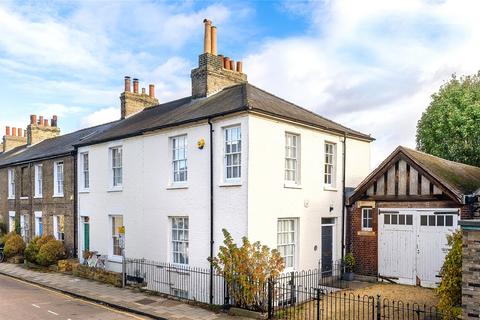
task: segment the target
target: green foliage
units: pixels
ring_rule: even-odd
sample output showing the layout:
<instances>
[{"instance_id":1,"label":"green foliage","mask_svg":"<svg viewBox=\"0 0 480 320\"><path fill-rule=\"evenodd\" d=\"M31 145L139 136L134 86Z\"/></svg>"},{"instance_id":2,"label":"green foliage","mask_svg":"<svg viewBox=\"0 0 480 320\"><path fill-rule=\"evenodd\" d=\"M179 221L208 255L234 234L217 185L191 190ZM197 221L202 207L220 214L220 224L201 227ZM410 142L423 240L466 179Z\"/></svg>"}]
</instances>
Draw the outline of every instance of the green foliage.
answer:
<instances>
[{"instance_id":1,"label":"green foliage","mask_svg":"<svg viewBox=\"0 0 480 320\"><path fill-rule=\"evenodd\" d=\"M12 256L24 254L23 253L25 249L25 243L22 237L16 233L14 232L9 232L4 238L4 253L7 258L14 257Z\"/></svg>"},{"instance_id":2,"label":"green foliage","mask_svg":"<svg viewBox=\"0 0 480 320\"><path fill-rule=\"evenodd\" d=\"M43 266L49 266L55 264L60 260L66 258L65 248L62 242L54 239L46 242L41 245L40 246L38 253L36 257L36 262Z\"/></svg>"},{"instance_id":3,"label":"green foliage","mask_svg":"<svg viewBox=\"0 0 480 320\"><path fill-rule=\"evenodd\" d=\"M8 232L6 223L2 221L1 223L0 221L0 236L2 236L6 234L8 233L6 232Z\"/></svg>"},{"instance_id":4,"label":"green foliage","mask_svg":"<svg viewBox=\"0 0 480 320\"><path fill-rule=\"evenodd\" d=\"M344 260L343 262L347 272L353 272L355 265L356 264L355 259L352 253L350 252L345 255Z\"/></svg>"},{"instance_id":5,"label":"green foliage","mask_svg":"<svg viewBox=\"0 0 480 320\"><path fill-rule=\"evenodd\" d=\"M37 256L40 248L40 246L38 243L40 237L36 237L30 241L26 248L24 252L25 259L29 262L36 263Z\"/></svg>"},{"instance_id":6,"label":"green foliage","mask_svg":"<svg viewBox=\"0 0 480 320\"><path fill-rule=\"evenodd\" d=\"M471 76L462 77L458 80L454 74L448 83L443 85L438 92L432 95L432 100L429 106L422 116L417 125L417 148L421 151L447 159L476 166L480 166L480 149L477 144L480 138L480 107L480 72L475 75Z\"/></svg>"},{"instance_id":7,"label":"green foliage","mask_svg":"<svg viewBox=\"0 0 480 320\"><path fill-rule=\"evenodd\" d=\"M461 315L461 304L462 282L462 234L460 230L448 236L448 242L450 249L446 257L440 273L442 277L441 282L435 293L440 297L438 307L444 314L444 319L454 319Z\"/></svg>"},{"instance_id":8,"label":"green foliage","mask_svg":"<svg viewBox=\"0 0 480 320\"><path fill-rule=\"evenodd\" d=\"M218 256L212 259L212 263L217 272L225 278L230 290L230 295L237 306L254 310L265 311L265 291L268 280L276 278L284 269L284 261L277 250L271 250L267 246L262 245L258 242L252 243L245 237L242 238L242 246L238 247L230 233L223 228L224 240L224 245L220 247Z\"/></svg>"},{"instance_id":9,"label":"green foliage","mask_svg":"<svg viewBox=\"0 0 480 320\"><path fill-rule=\"evenodd\" d=\"M15 218L15 232L19 235L21 235L21 228L20 219L18 215Z\"/></svg>"}]
</instances>

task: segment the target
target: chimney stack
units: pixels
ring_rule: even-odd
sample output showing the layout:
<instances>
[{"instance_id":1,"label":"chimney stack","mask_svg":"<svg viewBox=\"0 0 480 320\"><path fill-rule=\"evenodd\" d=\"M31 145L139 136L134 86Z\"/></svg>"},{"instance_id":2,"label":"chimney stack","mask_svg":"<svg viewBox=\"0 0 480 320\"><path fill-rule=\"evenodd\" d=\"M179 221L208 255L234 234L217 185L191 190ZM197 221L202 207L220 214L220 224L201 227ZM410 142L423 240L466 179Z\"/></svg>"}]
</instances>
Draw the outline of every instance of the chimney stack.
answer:
<instances>
[{"instance_id":1,"label":"chimney stack","mask_svg":"<svg viewBox=\"0 0 480 320\"><path fill-rule=\"evenodd\" d=\"M212 38L211 36L212 34L211 21L207 19L204 19L204 25L205 29L204 34L204 53L211 53Z\"/></svg>"},{"instance_id":2,"label":"chimney stack","mask_svg":"<svg viewBox=\"0 0 480 320\"><path fill-rule=\"evenodd\" d=\"M128 117L141 111L146 108L158 105L159 103L158 99L155 98L154 85L152 84L149 85L149 95L146 94L146 88L142 88L141 94L139 94L139 80L136 78L133 79L133 92L128 91L126 86L131 87L127 82L129 83L131 77L125 76L125 91L120 95L121 105L121 119L124 119Z\"/></svg>"},{"instance_id":3,"label":"chimney stack","mask_svg":"<svg viewBox=\"0 0 480 320\"><path fill-rule=\"evenodd\" d=\"M124 81L125 87L124 92L131 92L131 81L129 76L125 76Z\"/></svg>"},{"instance_id":4,"label":"chimney stack","mask_svg":"<svg viewBox=\"0 0 480 320\"><path fill-rule=\"evenodd\" d=\"M138 95L139 83L138 79L134 78L133 81L133 91L136 95L137 93Z\"/></svg>"},{"instance_id":5,"label":"chimney stack","mask_svg":"<svg viewBox=\"0 0 480 320\"><path fill-rule=\"evenodd\" d=\"M149 96L153 98L155 97L155 95L154 84L150 84L149 87Z\"/></svg>"},{"instance_id":6,"label":"chimney stack","mask_svg":"<svg viewBox=\"0 0 480 320\"><path fill-rule=\"evenodd\" d=\"M38 122L37 119L37 115L30 115L30 123L27 127L26 133L24 136L28 145L36 144L44 140L56 137L60 135L60 130L57 126L57 116L53 115L51 119L51 127L49 124L49 118L42 116L38 116Z\"/></svg>"},{"instance_id":7,"label":"chimney stack","mask_svg":"<svg viewBox=\"0 0 480 320\"><path fill-rule=\"evenodd\" d=\"M0 143L0 146L2 150L0 150L0 152L5 152L17 147L21 146L26 144L27 139L26 138L23 134L23 129L14 127L6 126L5 135L4 134L3 139Z\"/></svg>"},{"instance_id":8,"label":"chimney stack","mask_svg":"<svg viewBox=\"0 0 480 320\"><path fill-rule=\"evenodd\" d=\"M204 18L204 48L203 52L199 57L199 66L191 71L192 89L192 98L199 98L208 96L222 90L227 87L238 84L247 83L247 75L243 73L243 67L241 62L236 64L234 60L222 55L218 55L217 40L217 29L210 20Z\"/></svg>"}]
</instances>

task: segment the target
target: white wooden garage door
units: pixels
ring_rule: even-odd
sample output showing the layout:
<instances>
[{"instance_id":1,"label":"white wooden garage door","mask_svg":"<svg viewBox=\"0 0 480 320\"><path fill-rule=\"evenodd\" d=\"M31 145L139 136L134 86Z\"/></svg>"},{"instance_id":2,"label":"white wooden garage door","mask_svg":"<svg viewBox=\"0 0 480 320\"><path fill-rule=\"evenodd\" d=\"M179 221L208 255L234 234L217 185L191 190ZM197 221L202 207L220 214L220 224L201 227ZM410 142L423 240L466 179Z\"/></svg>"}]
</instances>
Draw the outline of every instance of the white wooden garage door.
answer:
<instances>
[{"instance_id":1,"label":"white wooden garage door","mask_svg":"<svg viewBox=\"0 0 480 320\"><path fill-rule=\"evenodd\" d=\"M446 235L451 234L457 227L458 215L458 209L407 209L399 210L380 210L379 221L379 276L390 278L400 283L416 285L418 283L423 286L430 287L436 287L440 280L438 276L448 248Z\"/></svg>"}]
</instances>

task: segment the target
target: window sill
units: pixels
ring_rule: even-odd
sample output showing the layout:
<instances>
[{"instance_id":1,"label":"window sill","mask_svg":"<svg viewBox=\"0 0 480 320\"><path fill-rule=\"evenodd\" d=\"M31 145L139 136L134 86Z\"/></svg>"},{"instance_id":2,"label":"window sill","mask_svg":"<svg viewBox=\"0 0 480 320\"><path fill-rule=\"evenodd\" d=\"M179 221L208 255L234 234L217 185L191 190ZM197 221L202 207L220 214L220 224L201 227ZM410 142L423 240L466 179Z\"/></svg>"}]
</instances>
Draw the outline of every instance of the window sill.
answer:
<instances>
[{"instance_id":1,"label":"window sill","mask_svg":"<svg viewBox=\"0 0 480 320\"><path fill-rule=\"evenodd\" d=\"M242 182L238 181L237 182L231 181L233 182L224 182L219 184L218 186L221 187L238 187L242 186Z\"/></svg>"},{"instance_id":2,"label":"window sill","mask_svg":"<svg viewBox=\"0 0 480 320\"><path fill-rule=\"evenodd\" d=\"M34 199L42 199L43 197L43 195L36 195L35 194Z\"/></svg>"},{"instance_id":3,"label":"window sill","mask_svg":"<svg viewBox=\"0 0 480 320\"><path fill-rule=\"evenodd\" d=\"M337 192L338 190L338 188L330 186L324 186L324 191L332 191Z\"/></svg>"},{"instance_id":4,"label":"window sill","mask_svg":"<svg viewBox=\"0 0 480 320\"><path fill-rule=\"evenodd\" d=\"M82 194L90 193L90 190L88 189L82 189L84 190L80 190L79 193Z\"/></svg>"},{"instance_id":5,"label":"window sill","mask_svg":"<svg viewBox=\"0 0 480 320\"><path fill-rule=\"evenodd\" d=\"M27 197L20 197L21 200L28 200L29 199L28 195Z\"/></svg>"},{"instance_id":6,"label":"window sill","mask_svg":"<svg viewBox=\"0 0 480 320\"><path fill-rule=\"evenodd\" d=\"M123 187L111 187L106 191L109 192L121 192L123 191Z\"/></svg>"},{"instance_id":7,"label":"window sill","mask_svg":"<svg viewBox=\"0 0 480 320\"><path fill-rule=\"evenodd\" d=\"M301 184L289 183L285 182L287 183L284 183L284 188L293 189L302 189L302 188Z\"/></svg>"},{"instance_id":8,"label":"window sill","mask_svg":"<svg viewBox=\"0 0 480 320\"><path fill-rule=\"evenodd\" d=\"M64 196L64 194L55 194L51 197L54 198L63 198Z\"/></svg>"},{"instance_id":9,"label":"window sill","mask_svg":"<svg viewBox=\"0 0 480 320\"><path fill-rule=\"evenodd\" d=\"M377 234L373 231L361 230L363 231L359 231L358 230L357 235L362 236L374 236Z\"/></svg>"},{"instance_id":10,"label":"window sill","mask_svg":"<svg viewBox=\"0 0 480 320\"><path fill-rule=\"evenodd\" d=\"M188 189L188 185L186 184L172 184L168 186L165 188L168 190L185 189Z\"/></svg>"},{"instance_id":11,"label":"window sill","mask_svg":"<svg viewBox=\"0 0 480 320\"><path fill-rule=\"evenodd\" d=\"M15 197L8 197L8 200L15 200Z\"/></svg>"}]
</instances>

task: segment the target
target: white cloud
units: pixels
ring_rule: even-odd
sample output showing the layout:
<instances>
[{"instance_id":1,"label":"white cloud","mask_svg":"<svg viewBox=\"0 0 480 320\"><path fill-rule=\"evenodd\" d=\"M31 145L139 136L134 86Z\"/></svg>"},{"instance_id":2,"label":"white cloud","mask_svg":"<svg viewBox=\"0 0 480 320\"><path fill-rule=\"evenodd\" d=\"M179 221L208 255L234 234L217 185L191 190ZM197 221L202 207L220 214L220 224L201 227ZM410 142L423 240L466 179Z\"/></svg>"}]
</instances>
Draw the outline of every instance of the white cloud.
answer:
<instances>
[{"instance_id":1,"label":"white cloud","mask_svg":"<svg viewBox=\"0 0 480 320\"><path fill-rule=\"evenodd\" d=\"M475 73L480 67L480 21L476 15L480 10L480 1L395 1L371 0L365 1L345 0L313 2L302 5L287 3L284 8L308 18L311 23L311 29L306 36L267 40L258 50L249 54L245 60L245 68L251 82L341 123L373 135L377 140L374 144L373 161L375 166L399 144L415 147L415 128L420 115L429 103L430 96L452 73L465 74Z\"/></svg>"},{"instance_id":2,"label":"white cloud","mask_svg":"<svg viewBox=\"0 0 480 320\"><path fill-rule=\"evenodd\" d=\"M120 116L120 108L114 107L107 107L109 108L104 108L94 112L85 117L81 120L80 125L82 127L89 127L109 122L116 120L118 120Z\"/></svg>"}]
</instances>

